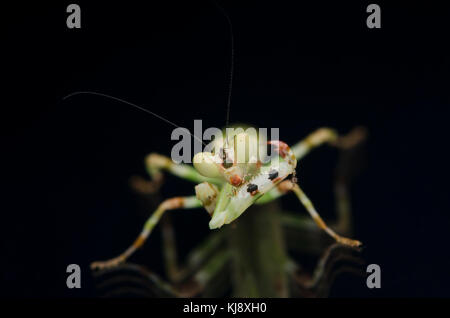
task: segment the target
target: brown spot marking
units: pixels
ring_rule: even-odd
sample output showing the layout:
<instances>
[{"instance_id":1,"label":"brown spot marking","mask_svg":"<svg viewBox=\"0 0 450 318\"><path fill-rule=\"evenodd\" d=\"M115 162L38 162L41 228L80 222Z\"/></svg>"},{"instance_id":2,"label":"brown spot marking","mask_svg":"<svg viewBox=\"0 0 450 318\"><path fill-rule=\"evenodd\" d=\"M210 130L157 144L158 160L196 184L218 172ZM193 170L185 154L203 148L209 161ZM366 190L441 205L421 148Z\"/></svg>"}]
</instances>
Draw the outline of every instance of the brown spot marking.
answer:
<instances>
[{"instance_id":1,"label":"brown spot marking","mask_svg":"<svg viewBox=\"0 0 450 318\"><path fill-rule=\"evenodd\" d=\"M286 155L290 152L290 150L289 146L285 143L280 141L279 144L279 150L280 154L283 158L287 156Z\"/></svg>"},{"instance_id":2,"label":"brown spot marking","mask_svg":"<svg viewBox=\"0 0 450 318\"><path fill-rule=\"evenodd\" d=\"M207 206L211 204L213 198L212 197L208 195L205 199L205 201L203 203L204 206Z\"/></svg>"},{"instance_id":3,"label":"brown spot marking","mask_svg":"<svg viewBox=\"0 0 450 318\"><path fill-rule=\"evenodd\" d=\"M279 153L282 158L285 158L286 156L290 151L290 150L289 146L285 143L281 141L270 141L267 143L275 146L275 150Z\"/></svg>"},{"instance_id":4,"label":"brown spot marking","mask_svg":"<svg viewBox=\"0 0 450 318\"><path fill-rule=\"evenodd\" d=\"M278 177L274 179L271 181L274 183L276 183L282 180L282 178L280 177Z\"/></svg>"},{"instance_id":5,"label":"brown spot marking","mask_svg":"<svg viewBox=\"0 0 450 318\"><path fill-rule=\"evenodd\" d=\"M207 198L209 202L208 204L210 204L215 198L216 200L217 194L217 189L212 185L208 182L206 182L206 183L213 192L213 194L207 197Z\"/></svg>"},{"instance_id":6,"label":"brown spot marking","mask_svg":"<svg viewBox=\"0 0 450 318\"><path fill-rule=\"evenodd\" d=\"M133 244L133 247L138 248L142 246L145 241L145 238L144 237L140 235L139 237L138 235L138 237Z\"/></svg>"},{"instance_id":7,"label":"brown spot marking","mask_svg":"<svg viewBox=\"0 0 450 318\"><path fill-rule=\"evenodd\" d=\"M232 184L234 186L238 186L242 183L242 179L238 176L240 175L235 174L230 177L230 184Z\"/></svg>"},{"instance_id":8,"label":"brown spot marking","mask_svg":"<svg viewBox=\"0 0 450 318\"><path fill-rule=\"evenodd\" d=\"M322 229L328 228L327 227L323 220L319 217L315 216L314 219L319 227Z\"/></svg>"},{"instance_id":9,"label":"brown spot marking","mask_svg":"<svg viewBox=\"0 0 450 318\"><path fill-rule=\"evenodd\" d=\"M182 197L173 197L175 198L168 199L162 203L162 207L166 209L176 209L184 206L184 198Z\"/></svg>"},{"instance_id":10,"label":"brown spot marking","mask_svg":"<svg viewBox=\"0 0 450 318\"><path fill-rule=\"evenodd\" d=\"M217 193L215 193L212 195L207 196L205 203L205 205L209 205L213 203L213 202L216 198L217 197Z\"/></svg>"}]
</instances>

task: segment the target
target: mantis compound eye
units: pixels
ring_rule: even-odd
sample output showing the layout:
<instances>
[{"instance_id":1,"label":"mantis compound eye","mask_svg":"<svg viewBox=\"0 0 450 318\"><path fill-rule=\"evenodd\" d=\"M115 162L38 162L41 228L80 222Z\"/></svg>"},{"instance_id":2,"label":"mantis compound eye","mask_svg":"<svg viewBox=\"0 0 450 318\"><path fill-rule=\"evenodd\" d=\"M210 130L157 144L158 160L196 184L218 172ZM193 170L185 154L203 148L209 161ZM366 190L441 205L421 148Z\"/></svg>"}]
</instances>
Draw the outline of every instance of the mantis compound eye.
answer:
<instances>
[{"instance_id":1,"label":"mantis compound eye","mask_svg":"<svg viewBox=\"0 0 450 318\"><path fill-rule=\"evenodd\" d=\"M212 177L210 178L220 177L221 175L217 163L215 162L213 154L209 152L199 152L194 156L193 160L193 164L196 170L202 175L206 177Z\"/></svg>"}]
</instances>

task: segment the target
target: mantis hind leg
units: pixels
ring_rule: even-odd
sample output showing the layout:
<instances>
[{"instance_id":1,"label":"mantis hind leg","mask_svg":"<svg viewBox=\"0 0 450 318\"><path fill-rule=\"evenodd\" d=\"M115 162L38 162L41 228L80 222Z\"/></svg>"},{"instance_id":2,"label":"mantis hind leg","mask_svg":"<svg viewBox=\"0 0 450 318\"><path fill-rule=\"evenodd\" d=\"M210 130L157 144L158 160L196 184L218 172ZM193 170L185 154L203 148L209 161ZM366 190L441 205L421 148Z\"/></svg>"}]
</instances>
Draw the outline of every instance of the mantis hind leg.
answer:
<instances>
[{"instance_id":1,"label":"mantis hind leg","mask_svg":"<svg viewBox=\"0 0 450 318\"><path fill-rule=\"evenodd\" d=\"M334 129L323 127L325 128L320 128L310 134L305 138L296 144L291 148L298 161L304 157L314 149L326 143L332 146L336 147L340 149L349 149L355 146L359 143L366 138L367 132L364 127L356 127L347 134L340 136Z\"/></svg>"},{"instance_id":2,"label":"mantis hind leg","mask_svg":"<svg viewBox=\"0 0 450 318\"><path fill-rule=\"evenodd\" d=\"M144 244L148 237L151 233L153 229L157 224L164 213L169 210L180 209L187 209L201 207L201 202L197 200L195 196L190 196L188 197L176 197L163 201L154 212L146 222L140 234L131 246L127 248L124 252L116 257L106 261L98 261L91 264L91 269L102 269L110 267L114 267L123 262L135 252L139 248Z\"/></svg>"},{"instance_id":3,"label":"mantis hind leg","mask_svg":"<svg viewBox=\"0 0 450 318\"><path fill-rule=\"evenodd\" d=\"M350 246L355 247L360 246L363 244L359 241L344 237L339 235L330 228L325 223L316 210L314 206L310 200L303 191L297 184L292 183L292 190L300 201L304 206L319 228L325 231L329 235L333 238L339 243Z\"/></svg>"},{"instance_id":4,"label":"mantis hind leg","mask_svg":"<svg viewBox=\"0 0 450 318\"><path fill-rule=\"evenodd\" d=\"M348 150L353 148L362 142L366 138L367 132L365 128L361 127L356 127L347 134L340 136L334 129L324 127L318 129L310 134L299 142L294 145L291 149L298 161L302 159L314 149L324 144L328 144L342 150ZM264 204L277 199L287 193L285 185L289 183L283 181L281 184L267 193L256 202L256 204ZM341 182L336 185L336 196L338 203L338 210L340 211L347 210L348 200L346 185ZM347 213L344 211L343 216L347 218Z\"/></svg>"},{"instance_id":5,"label":"mantis hind leg","mask_svg":"<svg viewBox=\"0 0 450 318\"><path fill-rule=\"evenodd\" d=\"M166 268L166 273L170 282L176 284L184 281L189 277L195 274L216 252L222 248L225 242L225 236L223 231L213 232L190 252L183 263L179 264L177 257L178 256L175 239L175 232L172 224L168 218L169 214L161 219L161 229L163 248L164 261Z\"/></svg>"}]
</instances>

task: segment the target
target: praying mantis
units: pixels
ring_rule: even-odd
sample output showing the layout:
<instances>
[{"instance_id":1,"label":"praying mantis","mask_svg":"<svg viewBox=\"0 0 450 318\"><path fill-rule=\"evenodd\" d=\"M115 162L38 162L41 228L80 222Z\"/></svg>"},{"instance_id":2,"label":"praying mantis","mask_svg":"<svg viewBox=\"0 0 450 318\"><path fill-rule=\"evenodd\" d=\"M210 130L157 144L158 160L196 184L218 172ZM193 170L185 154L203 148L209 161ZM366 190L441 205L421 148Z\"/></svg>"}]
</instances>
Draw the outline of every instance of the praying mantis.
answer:
<instances>
[{"instance_id":1,"label":"praying mantis","mask_svg":"<svg viewBox=\"0 0 450 318\"><path fill-rule=\"evenodd\" d=\"M326 144L342 150L351 149L365 138L365 128L356 128L345 135L339 135L336 130L326 127L318 129L291 147L281 140L266 140L248 132L247 126L238 124L232 132L214 140L212 150L194 154L193 165L172 162L171 158L153 152L145 158L145 166L150 178L135 187L140 192L147 194L157 193L164 181L164 174L168 173L195 184L192 196L176 196L162 201L151 214L134 242L119 255L108 260L91 262L91 268L95 273L111 271L127 265L126 261L145 243L167 211L203 209L210 215L209 228L215 233L192 252L188 258L186 267L181 270L177 266L172 229L163 223L164 254L169 281L175 285L193 280L196 287L188 293L177 290L151 275L147 275L166 295L185 296L197 296L218 274L228 272L225 265L232 259L235 275L233 282L237 286L235 296L252 296L287 297L288 293L286 274L292 275L298 266L288 257L282 239L284 225L279 223L273 213L263 209L287 194L293 193L309 214L317 227L335 240L336 244L331 246L331 251L337 246L353 249L363 245L360 241L343 236L327 225L297 181L296 174L298 163L314 149ZM349 232L349 205L346 189L344 185L337 190L343 225L342 230ZM227 116L228 126L233 70L233 36L230 19L224 10L219 6L230 27L231 43L231 66ZM258 149L267 145L273 149L273 155L267 160L251 150ZM313 286L319 282L324 271L325 261L319 262L316 279L305 285ZM112 99L131 105L168 121L147 110L117 98ZM228 248L222 248L225 234L229 233ZM257 211L246 212L257 206ZM231 225L235 232L228 230ZM253 257L253 261L244 260ZM255 235L250 239L247 235Z\"/></svg>"},{"instance_id":2,"label":"praying mantis","mask_svg":"<svg viewBox=\"0 0 450 318\"><path fill-rule=\"evenodd\" d=\"M220 149L215 152L201 152L196 154L193 159L194 166L173 163L170 158L154 153L148 155L145 162L147 170L152 179L151 184L154 190L158 189L163 179L163 172L167 172L184 179L196 183L195 195L184 197L177 196L163 201L151 215L146 222L140 234L131 246L118 256L106 261L96 261L91 264L91 269L102 269L114 267L124 262L138 249L144 244L165 212L180 209L192 209L204 207L211 216L209 224L211 230L217 229L236 220L253 204L261 205L273 201L290 192L294 193L300 202L306 209L318 227L323 230L338 243L352 247L357 247L361 245L360 241L341 236L328 227L315 208L311 201L296 181L288 178L296 173L297 162L307 155L313 149L323 144L328 144L338 147L350 147L361 139L361 131L355 131L347 136L339 137L335 130L328 128L320 128L292 147L281 141L267 141L269 145L273 146L276 156L264 164L249 153L249 149L254 148L259 142L257 136L251 136L245 133L237 133L224 139L216 140L214 149Z\"/></svg>"}]
</instances>

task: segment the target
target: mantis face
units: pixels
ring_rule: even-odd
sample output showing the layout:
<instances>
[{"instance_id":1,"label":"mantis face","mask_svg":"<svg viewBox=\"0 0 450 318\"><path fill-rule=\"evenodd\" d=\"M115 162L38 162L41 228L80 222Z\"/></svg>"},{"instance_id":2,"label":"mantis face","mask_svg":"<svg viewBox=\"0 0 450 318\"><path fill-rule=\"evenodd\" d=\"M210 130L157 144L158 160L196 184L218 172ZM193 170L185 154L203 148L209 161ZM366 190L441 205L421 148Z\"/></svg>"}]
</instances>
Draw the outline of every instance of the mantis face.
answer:
<instances>
[{"instance_id":1,"label":"mantis face","mask_svg":"<svg viewBox=\"0 0 450 318\"><path fill-rule=\"evenodd\" d=\"M219 153L205 152L196 154L193 160L194 166L200 174L206 177L217 178L224 181L224 186L219 190L213 188L206 182L196 186L197 197L212 216L209 226L211 229L218 228L233 221L237 218L258 199L272 189L289 175L295 172L297 162L293 153L287 145L280 141L270 141L266 143L273 146L277 155L263 165L259 159L258 150L262 144L258 140L257 136L254 137L245 133L235 134L229 142L227 147L219 142Z\"/></svg>"},{"instance_id":2,"label":"mantis face","mask_svg":"<svg viewBox=\"0 0 450 318\"><path fill-rule=\"evenodd\" d=\"M202 152L195 155L193 160L194 166L200 174L206 177L219 178L235 187L242 185L247 180L257 173L262 164L259 158L259 149L258 136L245 133L239 133L230 136L226 142L221 139L215 141L213 145L213 152Z\"/></svg>"}]
</instances>

